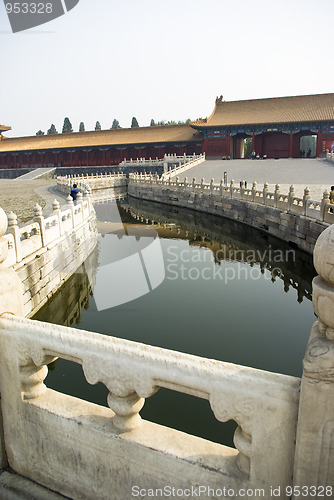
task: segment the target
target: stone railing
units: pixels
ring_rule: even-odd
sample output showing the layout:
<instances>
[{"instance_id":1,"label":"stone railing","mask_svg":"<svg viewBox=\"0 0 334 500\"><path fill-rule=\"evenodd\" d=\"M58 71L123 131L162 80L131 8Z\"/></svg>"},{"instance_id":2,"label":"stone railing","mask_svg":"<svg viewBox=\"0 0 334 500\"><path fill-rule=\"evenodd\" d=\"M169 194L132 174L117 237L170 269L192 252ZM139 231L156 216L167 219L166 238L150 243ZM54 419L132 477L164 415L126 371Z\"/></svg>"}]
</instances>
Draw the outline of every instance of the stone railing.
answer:
<instances>
[{"instance_id":1,"label":"stone railing","mask_svg":"<svg viewBox=\"0 0 334 500\"><path fill-rule=\"evenodd\" d=\"M4 314L0 320L1 353L0 362L2 411L10 466L13 470L71 498L94 498L109 499L111 490L114 498L131 498L131 486L138 485L142 488L162 486L160 482L182 488L197 485L199 479L213 488L263 488L269 491L269 485L283 488L291 483L295 432L298 408L299 379L240 366L196 357L89 332L30 321ZM139 413L147 398L151 396L161 387L207 399L216 418L220 421L235 420L239 425L234 438L236 449L208 442L141 420ZM47 374L47 364L53 361L57 356L82 365L85 378L90 384L103 383L109 390L108 403L110 410L48 390L43 381Z\"/></svg>"},{"instance_id":2,"label":"stone railing","mask_svg":"<svg viewBox=\"0 0 334 500\"><path fill-rule=\"evenodd\" d=\"M120 164L119 162L119 167L146 167L162 165L164 160L157 157L154 159L150 158L141 158L131 159L133 158L127 159L125 158Z\"/></svg>"},{"instance_id":3,"label":"stone railing","mask_svg":"<svg viewBox=\"0 0 334 500\"><path fill-rule=\"evenodd\" d=\"M157 159L148 158L150 159L142 158L132 159L128 160L126 159L122 161L119 165L121 167L152 167L160 165L163 165L163 177L168 178L169 176L173 177L205 161L205 154L196 155L195 153L192 155L186 155L186 154L179 156L175 154L165 154L164 158L160 159L156 158Z\"/></svg>"},{"instance_id":4,"label":"stone railing","mask_svg":"<svg viewBox=\"0 0 334 500\"><path fill-rule=\"evenodd\" d=\"M282 211L288 211L295 214L310 217L330 224L334 222L334 214L331 210L331 205L329 199L329 191L324 191L322 201L310 200L310 189L305 187L303 199L295 195L295 189L292 184L288 194L280 193L280 184L276 184L274 192L269 192L268 183L264 183L263 188L259 190L256 182L252 183L252 188L246 188L244 182L241 183L240 187L235 185L232 179L229 186L224 185L223 179L220 183L216 185L213 178L208 184L203 177L199 183L194 177L190 183L186 177L183 182L177 177L172 181L171 176L167 178L163 175L161 178L152 175L130 174L131 183L142 185L156 185L166 189L169 188L174 191L189 192L202 195L239 200L277 208Z\"/></svg>"},{"instance_id":5,"label":"stone railing","mask_svg":"<svg viewBox=\"0 0 334 500\"><path fill-rule=\"evenodd\" d=\"M334 206L330 204L328 191L324 191L322 201L311 200L309 188L305 188L303 198L297 197L293 186L290 187L289 193L285 194L280 192L280 186L276 183L275 192L270 192L266 182L262 189L258 189L256 181L248 190L242 182L240 186L235 186L233 179L228 187L223 180L217 185L212 178L209 184L203 179L198 183L195 178L189 183L186 177L181 183L178 177L174 180L170 178L166 180L158 176L134 174L129 177L128 191L131 196L188 208L233 219L269 233L288 242L292 242L308 252L312 252L316 241L319 235L328 225L334 223Z\"/></svg>"},{"instance_id":6,"label":"stone railing","mask_svg":"<svg viewBox=\"0 0 334 500\"><path fill-rule=\"evenodd\" d=\"M179 492L178 497L187 499L192 488L211 488L202 491L202 497L221 496L224 487L230 497L253 497L255 489L262 498L276 497L284 499L299 497L301 485L314 497L315 490L322 497L332 498L334 483L334 449L332 445L334 402L334 300L333 255L334 225L326 229L319 238L314 253L315 266L320 275L314 281L313 301L318 320L313 326L304 364L304 370L299 398L300 379L180 353L94 333L23 319L22 285L14 270L4 266L8 251L8 240L3 237L6 227L6 217L0 209L0 382L2 419L0 425L0 470L7 468L32 481L26 496L35 482L71 498L92 499L128 498L169 485ZM139 414L147 398L155 394L160 387L208 400L215 417L220 421L235 420L238 425L234 438L236 450L142 420ZM90 384L103 383L108 389L108 409L49 389L44 384L48 365L58 357L81 365L86 379Z\"/></svg>"},{"instance_id":7,"label":"stone railing","mask_svg":"<svg viewBox=\"0 0 334 500\"><path fill-rule=\"evenodd\" d=\"M75 206L71 197L67 198L67 205L61 209L58 201L54 199L53 206L53 212L49 217L44 218L41 207L37 204L34 208L34 218L31 223L23 227L18 227L17 217L12 211L8 215L8 229L7 233L4 237L8 242L8 256L4 263L8 267L29 259L31 255L38 253L44 247L52 247L62 236L75 230L79 225L90 217L94 211L89 196L84 197L79 193Z\"/></svg>"},{"instance_id":8,"label":"stone railing","mask_svg":"<svg viewBox=\"0 0 334 500\"><path fill-rule=\"evenodd\" d=\"M8 230L3 239L7 246L7 256L2 265L15 269L23 285L24 315L31 317L48 299L78 268L85 261L97 244L96 215L89 195L83 196L79 193L75 205L70 195L67 199L67 204L61 208L58 201L54 199L52 215L45 218L41 208L37 203L34 209L34 218L31 223L19 228L17 221L17 217L12 211L8 215Z\"/></svg>"},{"instance_id":9,"label":"stone railing","mask_svg":"<svg viewBox=\"0 0 334 500\"><path fill-rule=\"evenodd\" d=\"M181 156L165 155L164 160L164 172L162 175L162 179L166 180L166 179L174 177L196 166L205 161L205 153L197 155L195 153L191 156L185 156L187 155Z\"/></svg>"},{"instance_id":10,"label":"stone railing","mask_svg":"<svg viewBox=\"0 0 334 500\"><path fill-rule=\"evenodd\" d=\"M127 182L126 175L122 173L113 174L109 173L105 174L78 175L60 176L57 177L57 190L65 194L69 194L72 188L74 183L77 184L78 189L85 193L85 191L89 193L96 190L105 189L112 187L126 186Z\"/></svg>"}]
</instances>

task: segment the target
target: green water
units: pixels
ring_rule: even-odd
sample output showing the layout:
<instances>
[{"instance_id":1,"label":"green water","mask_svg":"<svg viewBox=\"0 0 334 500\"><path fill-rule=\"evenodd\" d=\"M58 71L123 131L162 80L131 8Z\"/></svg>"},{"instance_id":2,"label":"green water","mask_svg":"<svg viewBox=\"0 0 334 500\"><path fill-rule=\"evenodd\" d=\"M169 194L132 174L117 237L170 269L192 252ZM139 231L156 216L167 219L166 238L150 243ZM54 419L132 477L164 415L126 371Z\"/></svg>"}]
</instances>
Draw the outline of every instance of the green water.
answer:
<instances>
[{"instance_id":1,"label":"green water","mask_svg":"<svg viewBox=\"0 0 334 500\"><path fill-rule=\"evenodd\" d=\"M105 271L108 267L108 257L111 263L126 255L127 241L132 241L131 231L135 228L142 230L141 245L145 248L145 229L149 228L158 234L165 270L165 278L159 286L133 300L108 308L101 308L100 299L88 298L91 286L84 272L74 275L55 298L36 315L35 319L55 321L69 326L76 317L73 327L92 331L201 356L295 376L301 376L303 358L312 323L315 319L311 301L311 281L315 273L310 256L284 243L241 225L219 218L206 216L190 211L173 209L156 204L128 199L120 203L116 212L120 213L124 230L112 226L116 205L97 207L101 233L95 258L96 288L102 291L111 301L136 286L126 279L123 292L119 283L114 284L106 279ZM232 446L234 423L222 424L215 420L208 402L160 388L157 394L147 400L141 413L143 418ZM58 359L50 368L46 383L49 387L106 406L107 389L102 385L90 386L84 379L81 366ZM86 303L86 308L77 307L76 302ZM128 255L133 250L130 244Z\"/></svg>"}]
</instances>

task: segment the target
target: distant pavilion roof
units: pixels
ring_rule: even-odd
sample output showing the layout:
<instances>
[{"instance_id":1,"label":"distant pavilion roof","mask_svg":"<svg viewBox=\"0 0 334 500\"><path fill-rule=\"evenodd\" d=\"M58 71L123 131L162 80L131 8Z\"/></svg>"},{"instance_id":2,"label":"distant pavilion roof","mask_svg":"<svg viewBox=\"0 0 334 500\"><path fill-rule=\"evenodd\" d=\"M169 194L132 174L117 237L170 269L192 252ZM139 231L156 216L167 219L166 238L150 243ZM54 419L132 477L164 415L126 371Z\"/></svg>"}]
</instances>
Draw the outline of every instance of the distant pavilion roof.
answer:
<instances>
[{"instance_id":1,"label":"distant pavilion roof","mask_svg":"<svg viewBox=\"0 0 334 500\"><path fill-rule=\"evenodd\" d=\"M10 130L11 130L11 127L6 126L4 125L0 125L0 134L3 132Z\"/></svg>"},{"instance_id":2,"label":"distant pavilion roof","mask_svg":"<svg viewBox=\"0 0 334 500\"><path fill-rule=\"evenodd\" d=\"M182 143L195 142L201 139L201 134L197 131L187 124L179 125L157 126L132 128L126 129L116 129L75 133L41 135L28 137L10 138L4 138L0 144L0 153L19 151L27 151L72 148L99 147L126 145L132 145L163 143Z\"/></svg>"},{"instance_id":3,"label":"distant pavilion roof","mask_svg":"<svg viewBox=\"0 0 334 500\"><path fill-rule=\"evenodd\" d=\"M222 96L216 99L216 104L213 112L209 118L196 120L190 124L195 128L200 129L211 127L216 127L265 124L279 124L288 123L334 121L334 93L325 94L309 95L248 100L232 101L224 101Z\"/></svg>"}]
</instances>

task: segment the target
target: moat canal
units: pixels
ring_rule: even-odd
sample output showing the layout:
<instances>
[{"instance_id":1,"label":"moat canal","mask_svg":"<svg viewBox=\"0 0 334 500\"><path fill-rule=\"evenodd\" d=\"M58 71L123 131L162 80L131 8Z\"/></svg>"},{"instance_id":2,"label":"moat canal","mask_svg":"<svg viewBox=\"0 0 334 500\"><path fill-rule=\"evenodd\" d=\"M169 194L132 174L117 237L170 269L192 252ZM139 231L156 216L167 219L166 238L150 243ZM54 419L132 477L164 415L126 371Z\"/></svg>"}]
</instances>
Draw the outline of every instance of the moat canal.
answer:
<instances>
[{"instance_id":1,"label":"moat canal","mask_svg":"<svg viewBox=\"0 0 334 500\"><path fill-rule=\"evenodd\" d=\"M62 288L46 306L38 312L34 319L66 325L201 356L295 376L301 376L303 358L312 323L315 319L311 299L311 281L315 274L311 256L283 242L253 229L228 220L159 204L126 198L117 202L113 201L96 204L99 234L98 248L85 264ZM147 400L141 412L143 418L232 446L234 423L222 424L215 420L208 402L160 388L156 394ZM106 406L107 390L102 384L91 386L85 380L81 366L60 359L50 366L46 384L51 388Z\"/></svg>"}]
</instances>

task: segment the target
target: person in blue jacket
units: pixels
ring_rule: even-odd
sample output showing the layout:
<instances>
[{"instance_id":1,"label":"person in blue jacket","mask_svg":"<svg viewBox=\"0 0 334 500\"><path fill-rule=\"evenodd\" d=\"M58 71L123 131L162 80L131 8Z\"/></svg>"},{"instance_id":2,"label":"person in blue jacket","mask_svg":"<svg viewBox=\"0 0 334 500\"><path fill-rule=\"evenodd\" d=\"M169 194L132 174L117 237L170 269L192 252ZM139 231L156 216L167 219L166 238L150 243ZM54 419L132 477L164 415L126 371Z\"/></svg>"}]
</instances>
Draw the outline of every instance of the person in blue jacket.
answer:
<instances>
[{"instance_id":1,"label":"person in blue jacket","mask_svg":"<svg viewBox=\"0 0 334 500\"><path fill-rule=\"evenodd\" d=\"M73 187L70 193L71 197L72 197L73 201L76 201L77 197L77 194L81 191L77 188L77 184L73 184Z\"/></svg>"}]
</instances>

